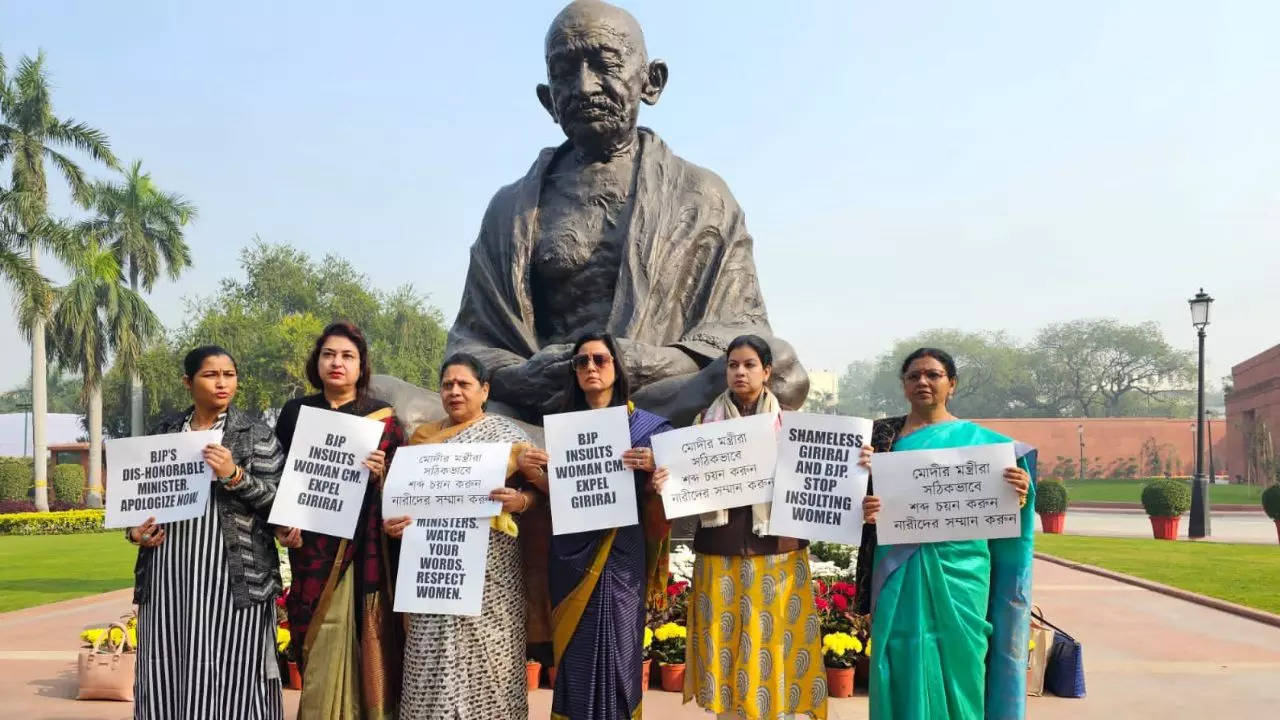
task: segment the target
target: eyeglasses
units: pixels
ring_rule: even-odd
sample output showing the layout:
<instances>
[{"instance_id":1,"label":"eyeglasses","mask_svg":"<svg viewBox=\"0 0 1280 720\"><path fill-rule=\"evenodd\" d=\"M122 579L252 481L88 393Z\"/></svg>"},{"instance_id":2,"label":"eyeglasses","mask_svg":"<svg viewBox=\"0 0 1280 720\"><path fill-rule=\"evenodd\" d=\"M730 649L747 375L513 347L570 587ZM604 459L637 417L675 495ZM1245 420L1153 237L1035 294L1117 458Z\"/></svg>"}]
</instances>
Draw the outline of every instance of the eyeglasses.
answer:
<instances>
[{"instance_id":1,"label":"eyeglasses","mask_svg":"<svg viewBox=\"0 0 1280 720\"><path fill-rule=\"evenodd\" d=\"M923 378L931 382L939 382L948 377L946 373L934 370L928 371L914 371L909 373L904 376L904 380L908 382L917 382Z\"/></svg>"},{"instance_id":2,"label":"eyeglasses","mask_svg":"<svg viewBox=\"0 0 1280 720\"><path fill-rule=\"evenodd\" d=\"M603 368L607 365L611 364L613 359L611 355L604 353L587 353L574 356L571 361L573 368L578 371L584 370L593 365L598 368Z\"/></svg>"}]
</instances>

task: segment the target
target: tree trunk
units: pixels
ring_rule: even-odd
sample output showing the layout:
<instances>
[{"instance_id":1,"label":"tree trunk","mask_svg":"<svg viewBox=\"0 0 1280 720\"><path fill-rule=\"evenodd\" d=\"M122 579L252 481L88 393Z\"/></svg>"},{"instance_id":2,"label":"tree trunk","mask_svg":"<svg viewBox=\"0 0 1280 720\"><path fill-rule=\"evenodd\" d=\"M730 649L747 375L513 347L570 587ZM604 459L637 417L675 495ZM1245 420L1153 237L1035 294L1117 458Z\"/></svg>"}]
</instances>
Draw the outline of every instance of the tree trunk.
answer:
<instances>
[{"instance_id":1,"label":"tree trunk","mask_svg":"<svg viewBox=\"0 0 1280 720\"><path fill-rule=\"evenodd\" d=\"M143 395L142 384L138 368L134 366L130 373L130 434L135 437L145 435L143 405ZM137 294L137 277L135 271L131 275L131 289Z\"/></svg>"},{"instance_id":2,"label":"tree trunk","mask_svg":"<svg viewBox=\"0 0 1280 720\"><path fill-rule=\"evenodd\" d=\"M47 476L47 361L45 343L45 320L37 317L32 330L32 358L31 397L34 486L33 500L38 511L45 512L49 511ZM30 259L33 269L38 269L38 249L33 245L30 252Z\"/></svg>"},{"instance_id":3,"label":"tree trunk","mask_svg":"<svg viewBox=\"0 0 1280 720\"><path fill-rule=\"evenodd\" d=\"M88 508L101 508L103 504L102 468L103 446L103 403L101 381L90 390L88 414L89 438L89 454L86 502Z\"/></svg>"}]
</instances>

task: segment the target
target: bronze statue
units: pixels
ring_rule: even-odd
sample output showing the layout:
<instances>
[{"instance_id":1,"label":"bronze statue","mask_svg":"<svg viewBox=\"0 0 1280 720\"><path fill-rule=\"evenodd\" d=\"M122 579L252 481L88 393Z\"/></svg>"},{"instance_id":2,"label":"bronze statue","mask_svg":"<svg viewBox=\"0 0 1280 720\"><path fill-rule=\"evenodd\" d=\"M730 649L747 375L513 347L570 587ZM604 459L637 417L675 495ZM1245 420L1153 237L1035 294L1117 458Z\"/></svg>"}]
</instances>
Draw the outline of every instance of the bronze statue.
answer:
<instances>
[{"instance_id":1,"label":"bronze statue","mask_svg":"<svg viewBox=\"0 0 1280 720\"><path fill-rule=\"evenodd\" d=\"M641 28L628 12L598 0L580 0L565 7L553 21L544 41L548 83L537 85L537 97L569 139L561 147L544 149L524 178L499 190L491 200L473 248L459 312L448 338L448 352L471 351L493 370L491 409L534 422L561 407L567 381L569 345L586 330L605 330L620 338L638 405L683 424L725 389L724 348L737 334L756 333L769 339L775 358L773 389L785 407L799 407L809 382L790 345L771 336L743 213L724 182L713 173L677 157L653 131L637 126L640 104L656 104L666 84L669 70L662 60L649 61Z\"/></svg>"}]
</instances>

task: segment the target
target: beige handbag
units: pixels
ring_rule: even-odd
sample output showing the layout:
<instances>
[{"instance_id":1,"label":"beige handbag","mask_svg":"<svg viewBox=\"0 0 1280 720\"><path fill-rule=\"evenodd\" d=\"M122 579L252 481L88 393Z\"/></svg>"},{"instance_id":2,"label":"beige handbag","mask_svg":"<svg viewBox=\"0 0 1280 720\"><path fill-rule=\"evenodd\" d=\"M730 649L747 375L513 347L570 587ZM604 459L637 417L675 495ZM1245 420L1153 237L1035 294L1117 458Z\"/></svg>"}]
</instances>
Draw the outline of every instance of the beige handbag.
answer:
<instances>
[{"instance_id":1,"label":"beige handbag","mask_svg":"<svg viewBox=\"0 0 1280 720\"><path fill-rule=\"evenodd\" d=\"M134 698L134 684L136 655L130 642L127 629L120 623L112 623L90 649L81 651L78 660L78 677L79 685L78 700L108 700L132 702ZM118 628L122 631L122 641L118 644L113 644L110 638L112 630ZM105 651L101 646L105 640L107 647Z\"/></svg>"},{"instance_id":2,"label":"beige handbag","mask_svg":"<svg viewBox=\"0 0 1280 720\"><path fill-rule=\"evenodd\" d=\"M1053 632L1049 627L1040 622L1035 616L1042 614L1038 606L1034 606L1035 611L1030 621L1030 632L1029 655L1027 667L1027 695L1038 697L1043 694L1048 655L1052 646Z\"/></svg>"}]
</instances>

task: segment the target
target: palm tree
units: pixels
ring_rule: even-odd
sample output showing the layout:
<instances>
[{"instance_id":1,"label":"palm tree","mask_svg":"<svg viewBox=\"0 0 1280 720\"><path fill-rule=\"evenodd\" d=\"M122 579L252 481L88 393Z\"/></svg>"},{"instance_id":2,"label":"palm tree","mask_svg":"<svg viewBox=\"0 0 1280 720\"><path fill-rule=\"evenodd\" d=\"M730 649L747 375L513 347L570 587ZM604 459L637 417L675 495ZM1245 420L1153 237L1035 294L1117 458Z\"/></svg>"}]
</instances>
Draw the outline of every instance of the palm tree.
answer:
<instances>
[{"instance_id":1,"label":"palm tree","mask_svg":"<svg viewBox=\"0 0 1280 720\"><path fill-rule=\"evenodd\" d=\"M191 266L191 256L184 239L183 226L196 216L196 208L179 194L160 192L148 173L141 172L141 161L135 161L123 172L124 180L120 183L98 182L91 187L89 201L97 216L81 225L83 229L107 240L134 293L141 288L150 293L162 272L175 281L184 269ZM141 379L135 366L127 366L131 380L131 435L144 435Z\"/></svg>"},{"instance_id":2,"label":"palm tree","mask_svg":"<svg viewBox=\"0 0 1280 720\"><path fill-rule=\"evenodd\" d=\"M81 169L73 160L54 149L57 145L75 148L110 166L117 165L106 137L101 131L70 119L60 120L54 115L42 52L34 59L22 57L11 79L4 60L0 54L0 163L11 160L11 189L22 201L14 204L16 229L25 233L29 268L38 274L40 246L38 228L47 221L48 188L44 162L50 162L71 188L74 197L81 201L87 199L88 186ZM46 457L47 363L45 344L45 318L38 312L31 317L33 446L36 506L41 510L48 510Z\"/></svg>"},{"instance_id":3,"label":"palm tree","mask_svg":"<svg viewBox=\"0 0 1280 720\"><path fill-rule=\"evenodd\" d=\"M68 258L68 269L73 273L69 283L55 291L55 302L49 326L49 341L59 365L64 369L79 373L83 379L90 441L87 503L91 507L100 507L102 502L102 379L109 355L113 354L128 366L135 366L143 348L160 330L160 323L143 298L123 284L121 269L112 250L93 235L84 235L79 252Z\"/></svg>"},{"instance_id":4,"label":"palm tree","mask_svg":"<svg viewBox=\"0 0 1280 720\"><path fill-rule=\"evenodd\" d=\"M16 207L17 195L0 188L0 278L10 289L18 300L17 310L20 316L24 307L31 307L33 311L47 314L51 288L47 279L38 270L30 258L28 234L19 225Z\"/></svg>"}]
</instances>

